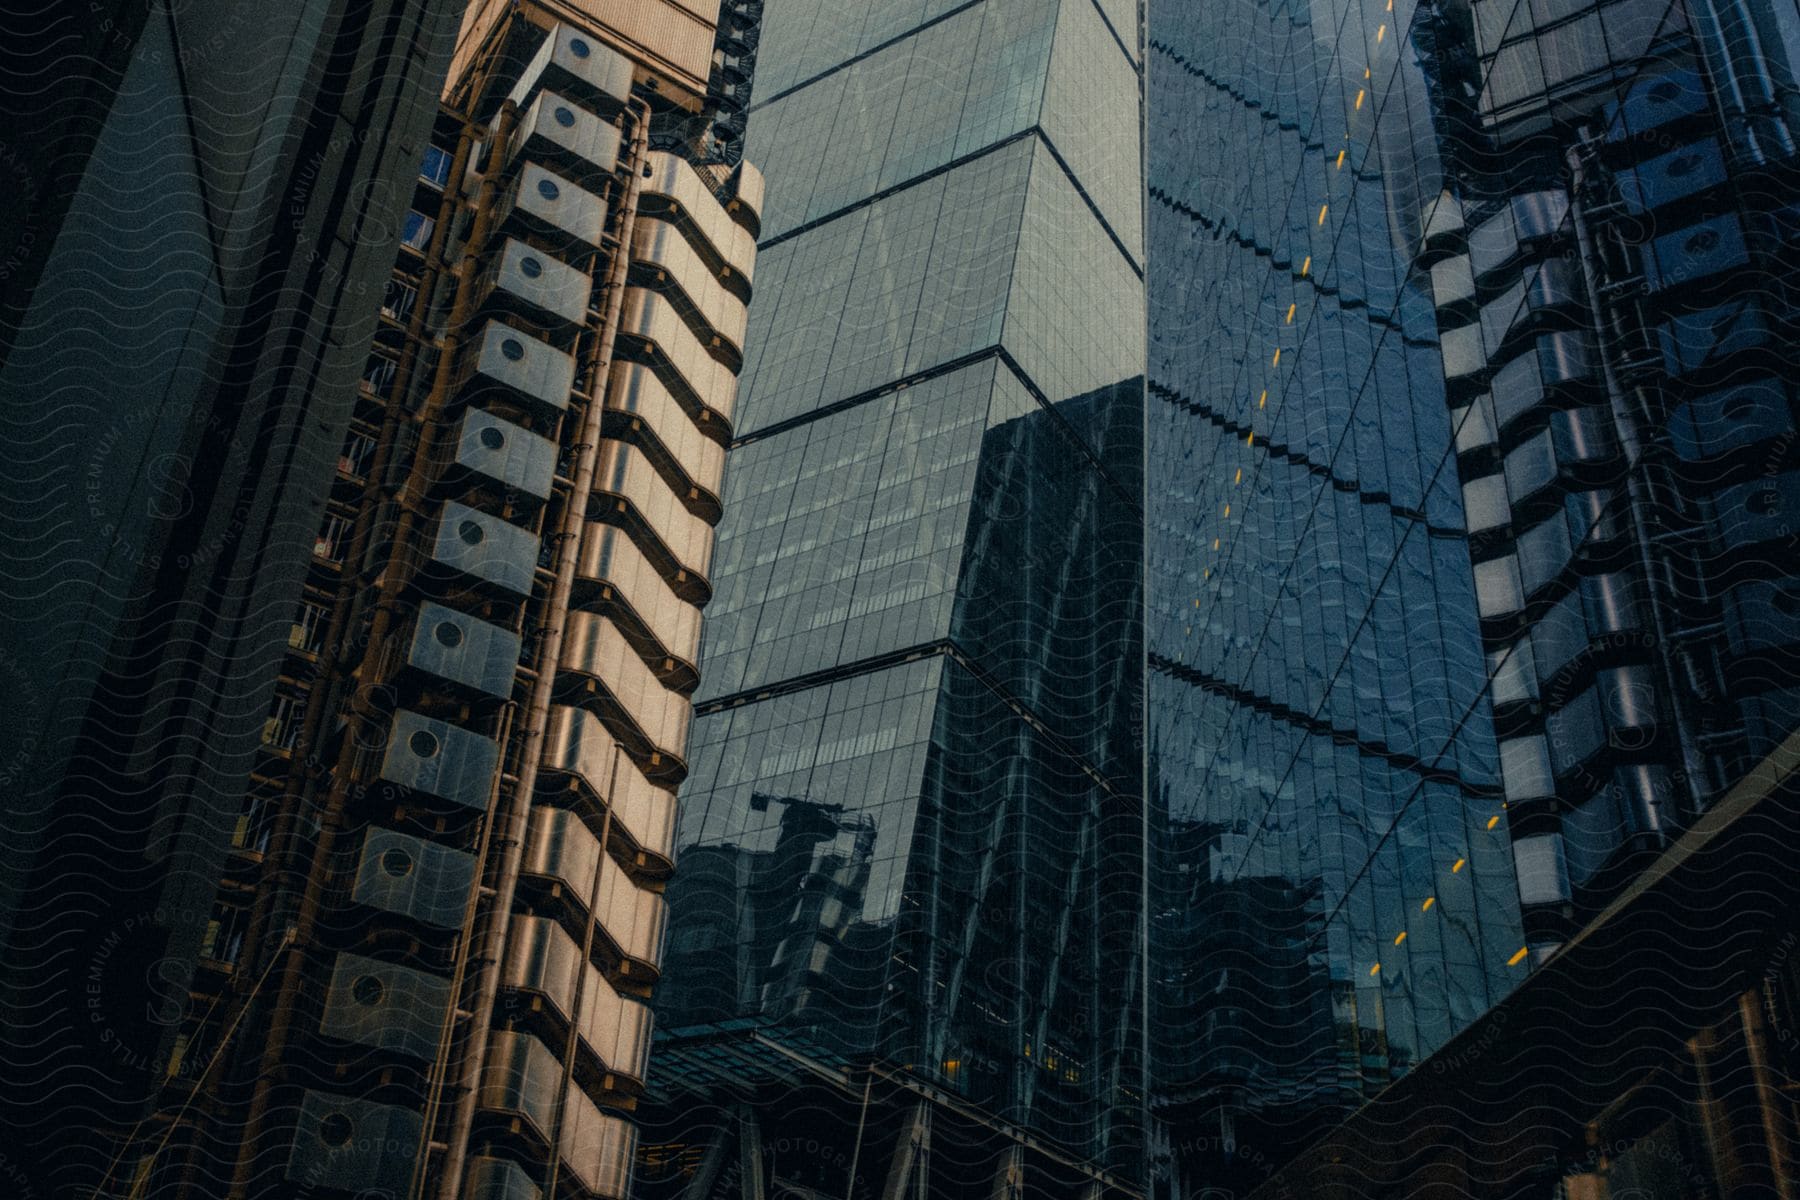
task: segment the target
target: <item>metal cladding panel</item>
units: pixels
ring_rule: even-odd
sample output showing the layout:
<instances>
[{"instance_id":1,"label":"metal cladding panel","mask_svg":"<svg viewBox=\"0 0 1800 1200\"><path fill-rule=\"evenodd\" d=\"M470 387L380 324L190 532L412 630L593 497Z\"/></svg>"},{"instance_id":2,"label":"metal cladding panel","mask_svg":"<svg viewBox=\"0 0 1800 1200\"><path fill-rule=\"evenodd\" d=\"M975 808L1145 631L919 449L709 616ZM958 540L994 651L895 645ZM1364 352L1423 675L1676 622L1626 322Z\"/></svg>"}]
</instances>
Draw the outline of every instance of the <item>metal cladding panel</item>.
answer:
<instances>
[{"instance_id":1,"label":"metal cladding panel","mask_svg":"<svg viewBox=\"0 0 1800 1200\"><path fill-rule=\"evenodd\" d=\"M657 750L680 758L685 754L692 706L686 698L666 688L648 668L612 622L607 617L576 611L568 619L563 666L565 670L593 677L606 690L645 739Z\"/></svg>"},{"instance_id":2,"label":"metal cladding panel","mask_svg":"<svg viewBox=\"0 0 1800 1200\"><path fill-rule=\"evenodd\" d=\"M602 855L600 863L600 883L594 907L600 926L614 943L628 957L653 966L660 961L662 936L666 919L666 903L662 895L639 887L609 855Z\"/></svg>"},{"instance_id":3,"label":"metal cladding panel","mask_svg":"<svg viewBox=\"0 0 1800 1200\"><path fill-rule=\"evenodd\" d=\"M376 1047L421 1060L433 1058L450 994L449 982L435 975L348 953L338 955L321 1020L321 1031L330 1037Z\"/></svg>"},{"instance_id":4,"label":"metal cladding panel","mask_svg":"<svg viewBox=\"0 0 1800 1200\"><path fill-rule=\"evenodd\" d=\"M585 318L592 282L587 275L564 262L517 239L508 238L493 268L491 295L503 294L544 318L560 321L571 326L580 325Z\"/></svg>"},{"instance_id":5,"label":"metal cladding panel","mask_svg":"<svg viewBox=\"0 0 1800 1200\"><path fill-rule=\"evenodd\" d=\"M747 317L745 304L716 278L696 250L672 223L647 216L636 223L633 235L632 258L635 263L653 267L679 287L693 305L711 333L727 341L734 352L741 354Z\"/></svg>"},{"instance_id":6,"label":"metal cladding panel","mask_svg":"<svg viewBox=\"0 0 1800 1200\"><path fill-rule=\"evenodd\" d=\"M287 1179L307 1189L325 1189L357 1194L402 1194L409 1182L422 1128L422 1117L408 1109L308 1090L301 1103L287 1170Z\"/></svg>"},{"instance_id":7,"label":"metal cladding panel","mask_svg":"<svg viewBox=\"0 0 1800 1200\"><path fill-rule=\"evenodd\" d=\"M696 103L704 92L711 65L717 7L702 0L581 0L581 8L592 15L601 27L617 35L635 53L644 53L656 67L665 67L678 74L675 81L689 92L691 100Z\"/></svg>"},{"instance_id":8,"label":"metal cladding panel","mask_svg":"<svg viewBox=\"0 0 1800 1200\"><path fill-rule=\"evenodd\" d=\"M661 151L651 151L648 156L649 173L643 182L643 196L658 210L674 209L686 214L706 241L711 254L730 266L748 279L752 278L756 252L756 242L753 232L738 222L723 208L692 166L680 156ZM754 176L752 187L756 202L754 211L761 212L761 173L749 167Z\"/></svg>"},{"instance_id":9,"label":"metal cladding panel","mask_svg":"<svg viewBox=\"0 0 1800 1200\"><path fill-rule=\"evenodd\" d=\"M680 566L704 579L710 571L713 543L713 527L685 507L668 482L650 463L640 449L624 441L609 439L602 443L596 483L596 490L626 499L641 514L658 540Z\"/></svg>"},{"instance_id":10,"label":"metal cladding panel","mask_svg":"<svg viewBox=\"0 0 1800 1200\"><path fill-rule=\"evenodd\" d=\"M584 966L578 946L555 920L536 916L520 918L506 950L503 979L507 986L538 992L549 999L563 1019L576 1027L587 1046L609 1071L641 1079L648 1054L651 1020L649 1006L622 996L591 963ZM580 1014L576 1019L576 992L580 983Z\"/></svg>"},{"instance_id":11,"label":"metal cladding panel","mask_svg":"<svg viewBox=\"0 0 1800 1200\"><path fill-rule=\"evenodd\" d=\"M634 74L633 64L629 59L578 30L559 24L552 32L526 67L509 98L523 108L540 88L549 87L561 90L586 102L623 106L629 98Z\"/></svg>"},{"instance_id":12,"label":"metal cladding panel","mask_svg":"<svg viewBox=\"0 0 1800 1200\"><path fill-rule=\"evenodd\" d=\"M555 443L501 418L474 408L464 415L456 446L455 465L480 473L502 484L541 500L549 497L557 454Z\"/></svg>"},{"instance_id":13,"label":"metal cladding panel","mask_svg":"<svg viewBox=\"0 0 1800 1200\"><path fill-rule=\"evenodd\" d=\"M583 579L613 588L613 600L629 608L666 652L692 664L697 658L700 633L700 609L677 597L666 581L628 534L616 527L589 524L579 568Z\"/></svg>"},{"instance_id":14,"label":"metal cladding panel","mask_svg":"<svg viewBox=\"0 0 1800 1200\"><path fill-rule=\"evenodd\" d=\"M666 299L653 291L633 287L626 290L620 329L622 337L634 337L655 348L673 369L679 381L699 403L728 419L735 399L736 375L724 364L713 357L700 342L693 330Z\"/></svg>"},{"instance_id":15,"label":"metal cladding panel","mask_svg":"<svg viewBox=\"0 0 1800 1200\"><path fill-rule=\"evenodd\" d=\"M525 861L522 869L527 873L559 881L585 904L591 903L602 851L598 840L575 813L566 810L539 807L532 811L526 839Z\"/></svg>"},{"instance_id":16,"label":"metal cladding panel","mask_svg":"<svg viewBox=\"0 0 1800 1200\"><path fill-rule=\"evenodd\" d=\"M629 1186L636 1145L637 1129L631 1123L604 1113L575 1085L568 1090L561 1147L572 1173L588 1193L606 1200L624 1200Z\"/></svg>"},{"instance_id":17,"label":"metal cladding panel","mask_svg":"<svg viewBox=\"0 0 1800 1200\"><path fill-rule=\"evenodd\" d=\"M603 238L606 210L599 197L575 183L535 162L527 162L514 184L510 198L510 219L522 219L558 240L568 240L588 249L597 248Z\"/></svg>"},{"instance_id":18,"label":"metal cladding panel","mask_svg":"<svg viewBox=\"0 0 1800 1200\"><path fill-rule=\"evenodd\" d=\"M470 808L485 808L498 758L498 746L489 738L407 710L397 711L381 773L382 779Z\"/></svg>"},{"instance_id":19,"label":"metal cladding panel","mask_svg":"<svg viewBox=\"0 0 1800 1200\"><path fill-rule=\"evenodd\" d=\"M519 397L557 411L565 410L574 381L575 365L572 356L539 339L496 320L490 320L484 329L466 387L478 394L483 387L498 386Z\"/></svg>"},{"instance_id":20,"label":"metal cladding panel","mask_svg":"<svg viewBox=\"0 0 1800 1200\"><path fill-rule=\"evenodd\" d=\"M548 998L566 1020L574 1014L576 993L582 970L580 950L555 921L545 917L526 916L516 919L504 955L502 978L507 986L537 992Z\"/></svg>"},{"instance_id":21,"label":"metal cladding panel","mask_svg":"<svg viewBox=\"0 0 1800 1200\"><path fill-rule=\"evenodd\" d=\"M641 848L666 858L672 856L676 809L675 794L650 782L628 756L619 752L616 741L597 717L581 708L553 706L546 735L546 763L581 777L612 811L619 824Z\"/></svg>"},{"instance_id":22,"label":"metal cladding panel","mask_svg":"<svg viewBox=\"0 0 1800 1200\"><path fill-rule=\"evenodd\" d=\"M533 534L496 517L456 502L448 502L444 505L431 555L437 562L458 572L493 584L519 595L529 595L538 554L538 538Z\"/></svg>"},{"instance_id":23,"label":"metal cladding panel","mask_svg":"<svg viewBox=\"0 0 1800 1200\"><path fill-rule=\"evenodd\" d=\"M522 119L518 136L510 144L507 160L508 166L521 155L558 162L580 178L589 179L611 174L618 165L623 139L618 127L596 115L583 106L553 91L545 90L540 92Z\"/></svg>"},{"instance_id":24,"label":"metal cladding panel","mask_svg":"<svg viewBox=\"0 0 1800 1200\"><path fill-rule=\"evenodd\" d=\"M474 873L474 859L470 855L392 830L372 828L365 835L352 894L354 902L400 914L438 928L457 928L461 924Z\"/></svg>"},{"instance_id":25,"label":"metal cladding panel","mask_svg":"<svg viewBox=\"0 0 1800 1200\"><path fill-rule=\"evenodd\" d=\"M519 1166L509 1161L490 1157L477 1157L470 1160L467 1183L464 1190L465 1200L541 1200L542 1191Z\"/></svg>"},{"instance_id":26,"label":"metal cladding panel","mask_svg":"<svg viewBox=\"0 0 1800 1200\"><path fill-rule=\"evenodd\" d=\"M410 666L492 696L503 698L509 695L521 648L519 635L441 604L426 602L420 607L406 661Z\"/></svg>"},{"instance_id":27,"label":"metal cladding panel","mask_svg":"<svg viewBox=\"0 0 1800 1200\"><path fill-rule=\"evenodd\" d=\"M669 453L693 482L714 495L718 493L723 472L724 447L704 432L677 402L653 371L639 363L615 362L612 368L606 402L609 408L631 413Z\"/></svg>"},{"instance_id":28,"label":"metal cladding panel","mask_svg":"<svg viewBox=\"0 0 1800 1200\"><path fill-rule=\"evenodd\" d=\"M562 1084L562 1068L556 1056L537 1039L523 1032L497 1031L490 1036L488 1057L480 1097L483 1107L520 1114L533 1122L546 1138L555 1135L558 1109L558 1094Z\"/></svg>"}]
</instances>

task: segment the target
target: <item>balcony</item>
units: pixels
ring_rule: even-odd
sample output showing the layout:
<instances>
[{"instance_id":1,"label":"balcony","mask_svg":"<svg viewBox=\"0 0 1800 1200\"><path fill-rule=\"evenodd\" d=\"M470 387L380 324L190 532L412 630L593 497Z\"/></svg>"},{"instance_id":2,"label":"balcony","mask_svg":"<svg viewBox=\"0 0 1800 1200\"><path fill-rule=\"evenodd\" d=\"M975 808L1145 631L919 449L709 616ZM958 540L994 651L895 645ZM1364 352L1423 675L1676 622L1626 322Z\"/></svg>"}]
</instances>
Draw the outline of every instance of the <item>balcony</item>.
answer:
<instances>
[{"instance_id":1,"label":"balcony","mask_svg":"<svg viewBox=\"0 0 1800 1200\"><path fill-rule=\"evenodd\" d=\"M505 166L509 170L520 157L549 164L574 180L595 190L617 169L623 140L618 127L553 91L542 90L525 111L509 148Z\"/></svg>"},{"instance_id":2,"label":"balcony","mask_svg":"<svg viewBox=\"0 0 1800 1200\"><path fill-rule=\"evenodd\" d=\"M656 866L665 872L673 866L673 843L676 818L675 794L650 782L628 758L621 758L616 742L597 717L582 709L553 705L545 738L545 769L580 781L595 800L613 813L615 831L622 832L634 850L654 857Z\"/></svg>"},{"instance_id":3,"label":"balcony","mask_svg":"<svg viewBox=\"0 0 1800 1200\"><path fill-rule=\"evenodd\" d=\"M352 954L338 954L321 1015L321 1032L331 1038L376 1048L416 1060L429 1061L435 1056L446 1009L451 1001L448 980L413 969Z\"/></svg>"},{"instance_id":4,"label":"balcony","mask_svg":"<svg viewBox=\"0 0 1800 1200\"><path fill-rule=\"evenodd\" d=\"M575 1030L604 1071L641 1083L649 1049L651 1020L649 1006L621 996L592 964L584 964L580 948L554 920L529 915L516 922L502 969L503 985L538 994L549 1004L565 1026Z\"/></svg>"},{"instance_id":5,"label":"balcony","mask_svg":"<svg viewBox=\"0 0 1800 1200\"><path fill-rule=\"evenodd\" d=\"M665 474L677 474L686 481L685 504L696 514L716 521L721 510L718 495L725 453L724 446L706 431L709 427L724 435L727 431L705 419L699 424L684 410L654 372L639 363L614 362L606 395L608 436L627 436L641 443L652 438L654 446L645 445L646 454L654 455ZM708 418L708 410L701 410L700 417Z\"/></svg>"},{"instance_id":6,"label":"balcony","mask_svg":"<svg viewBox=\"0 0 1800 1200\"><path fill-rule=\"evenodd\" d=\"M575 364L572 356L537 338L497 321L489 321L468 357L458 389L463 398L478 401L499 397L524 406L543 419L552 419L567 407L575 376Z\"/></svg>"},{"instance_id":7,"label":"balcony","mask_svg":"<svg viewBox=\"0 0 1800 1200\"><path fill-rule=\"evenodd\" d=\"M480 1156L469 1160L467 1180L463 1193L464 1200L542 1200L541 1190L524 1170L514 1163L494 1157Z\"/></svg>"},{"instance_id":8,"label":"balcony","mask_svg":"<svg viewBox=\"0 0 1800 1200\"><path fill-rule=\"evenodd\" d=\"M595 709L624 747L652 779L676 784L686 772L685 752L692 707L684 697L666 688L607 617L587 612L573 612L568 619L562 664L562 698L567 702L580 702Z\"/></svg>"},{"instance_id":9,"label":"balcony","mask_svg":"<svg viewBox=\"0 0 1800 1200\"><path fill-rule=\"evenodd\" d=\"M539 1040L520 1031L497 1031L490 1036L487 1071L480 1091L480 1103L484 1108L525 1119L545 1147L555 1141L572 1178L587 1194L612 1200L624 1200L635 1151L636 1128L620 1118L602 1113L574 1083L564 1092L561 1063Z\"/></svg>"},{"instance_id":10,"label":"balcony","mask_svg":"<svg viewBox=\"0 0 1800 1200\"><path fill-rule=\"evenodd\" d=\"M436 576L456 576L522 597L530 595L540 541L534 533L511 524L499 518L453 501L444 503L430 550L431 563L426 573Z\"/></svg>"},{"instance_id":11,"label":"balcony","mask_svg":"<svg viewBox=\"0 0 1800 1200\"><path fill-rule=\"evenodd\" d=\"M370 1190L400 1196L409 1186L424 1124L419 1114L405 1108L307 1090L299 1106L286 1173L287 1179L308 1189L326 1189L352 1194L367 1194Z\"/></svg>"},{"instance_id":12,"label":"balcony","mask_svg":"<svg viewBox=\"0 0 1800 1200\"><path fill-rule=\"evenodd\" d=\"M587 527L577 568L577 594L581 604L606 603L618 618L622 630L668 686L687 692L698 683L696 663L701 627L700 609L678 596L629 535L614 527L591 522Z\"/></svg>"},{"instance_id":13,"label":"balcony","mask_svg":"<svg viewBox=\"0 0 1800 1200\"><path fill-rule=\"evenodd\" d=\"M596 836L573 810L546 808L533 810L525 841L524 873L558 885L586 910L593 912L606 940L620 960L620 978L655 979L667 906L662 895L639 887L609 854L604 852Z\"/></svg>"},{"instance_id":14,"label":"balcony","mask_svg":"<svg viewBox=\"0 0 1800 1200\"><path fill-rule=\"evenodd\" d=\"M743 340L747 315L744 298L727 289L673 224L647 216L634 224L631 254L636 280L679 289L669 297L683 313L702 341L735 369L741 369Z\"/></svg>"},{"instance_id":15,"label":"balcony","mask_svg":"<svg viewBox=\"0 0 1800 1200\"><path fill-rule=\"evenodd\" d=\"M677 591L700 603L710 592L707 582L713 545L713 528L707 521L689 511L643 453L628 443L608 438L601 443L590 516L604 520L614 513L634 515L659 544L643 548L659 564Z\"/></svg>"},{"instance_id":16,"label":"balcony","mask_svg":"<svg viewBox=\"0 0 1800 1200\"><path fill-rule=\"evenodd\" d=\"M477 288L480 309L489 315L502 312L516 314L556 336L571 337L585 322L593 283L587 274L515 238L506 238Z\"/></svg>"},{"instance_id":17,"label":"balcony","mask_svg":"<svg viewBox=\"0 0 1800 1200\"><path fill-rule=\"evenodd\" d=\"M380 771L380 778L413 791L441 799L463 808L485 809L498 760L498 746L492 739L404 709L396 712Z\"/></svg>"},{"instance_id":18,"label":"balcony","mask_svg":"<svg viewBox=\"0 0 1800 1200\"><path fill-rule=\"evenodd\" d=\"M510 631L439 604L424 601L414 624L404 660L408 669L454 685L456 690L501 699L510 696L521 649L521 638Z\"/></svg>"},{"instance_id":19,"label":"balcony","mask_svg":"<svg viewBox=\"0 0 1800 1200\"><path fill-rule=\"evenodd\" d=\"M364 836L351 893L352 902L396 914L435 928L455 929L461 926L474 873L474 857L394 830L371 827Z\"/></svg>"},{"instance_id":20,"label":"balcony","mask_svg":"<svg viewBox=\"0 0 1800 1200\"><path fill-rule=\"evenodd\" d=\"M543 88L552 90L598 111L615 113L627 103L631 93L633 68L630 60L569 26L557 25L522 71L518 83L508 98L525 110Z\"/></svg>"},{"instance_id":21,"label":"balcony","mask_svg":"<svg viewBox=\"0 0 1800 1200\"><path fill-rule=\"evenodd\" d=\"M753 277L756 231L759 225L763 190L761 174L753 167L739 170L736 212L723 207L690 164L678 156L655 150L648 155L650 172L641 189L639 211L666 218L693 229L701 242L701 253L743 278L746 287Z\"/></svg>"},{"instance_id":22,"label":"balcony","mask_svg":"<svg viewBox=\"0 0 1800 1200\"><path fill-rule=\"evenodd\" d=\"M534 236L544 243L576 258L599 249L604 233L606 206L597 195L533 162L527 161L503 198L500 228L506 232Z\"/></svg>"},{"instance_id":23,"label":"balcony","mask_svg":"<svg viewBox=\"0 0 1800 1200\"><path fill-rule=\"evenodd\" d=\"M640 288L629 288L625 295L620 327L620 347L631 350L656 367L679 402L699 420L704 408L707 421L718 421L727 428L736 393L736 373L708 352L690 327L665 297Z\"/></svg>"},{"instance_id":24,"label":"balcony","mask_svg":"<svg viewBox=\"0 0 1800 1200\"><path fill-rule=\"evenodd\" d=\"M516 500L527 498L542 501L549 497L557 456L556 443L479 408L466 411L456 435L452 461L444 476L451 485L476 478L493 483Z\"/></svg>"}]
</instances>

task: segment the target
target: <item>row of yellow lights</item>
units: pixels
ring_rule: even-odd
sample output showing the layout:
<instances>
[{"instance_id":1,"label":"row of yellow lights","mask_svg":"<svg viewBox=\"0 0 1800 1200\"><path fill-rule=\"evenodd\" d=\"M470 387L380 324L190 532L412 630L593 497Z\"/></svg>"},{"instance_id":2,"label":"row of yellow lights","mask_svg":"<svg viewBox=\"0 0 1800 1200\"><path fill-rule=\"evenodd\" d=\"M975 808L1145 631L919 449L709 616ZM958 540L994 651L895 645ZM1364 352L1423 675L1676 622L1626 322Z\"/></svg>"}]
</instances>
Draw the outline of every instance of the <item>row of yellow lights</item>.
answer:
<instances>
[{"instance_id":1,"label":"row of yellow lights","mask_svg":"<svg viewBox=\"0 0 1800 1200\"><path fill-rule=\"evenodd\" d=\"M1508 967L1517 966L1528 957L1529 947L1522 947L1507 960ZM1321 203L1316 225L1322 228L1329 217L1329 200ZM1291 301L1286 311L1283 324L1293 325L1297 312L1297 301ZM1367 98L1368 86L1359 89L1354 102L1354 110L1361 111ZM1271 370L1279 370L1284 349L1277 345L1271 356ZM1348 147L1339 149L1333 169L1341 171L1345 165ZM1298 275L1303 279L1310 275L1312 256L1306 255ZM1488 819L1484 828L1491 833L1500 823L1500 813L1494 813ZM1429 912L1436 905L1437 897L1432 895L1425 898L1421 907L1421 913ZM1387 25L1384 21L1378 28L1375 38L1377 46L1384 45ZM1452 874L1460 873L1468 863L1465 857L1458 857L1450 869ZM1398 947L1406 941L1409 932L1403 928L1393 939L1393 945ZM1260 411L1266 408L1268 389L1264 388L1259 395L1257 406ZM1240 486L1243 478L1243 468L1235 470L1233 485ZM1223 506L1222 519L1229 520L1232 509L1228 500ZM1253 430L1246 435L1246 449L1253 447L1255 435ZM1211 546L1216 553L1221 549L1221 537L1216 535ZM1370 976L1377 976L1382 966L1378 961L1370 968ZM1372 68L1365 68L1364 81L1372 81ZM1393 12L1393 0L1386 0L1386 11ZM1210 579L1210 566L1203 571L1203 578ZM1197 597L1194 602L1197 609L1201 604Z\"/></svg>"}]
</instances>

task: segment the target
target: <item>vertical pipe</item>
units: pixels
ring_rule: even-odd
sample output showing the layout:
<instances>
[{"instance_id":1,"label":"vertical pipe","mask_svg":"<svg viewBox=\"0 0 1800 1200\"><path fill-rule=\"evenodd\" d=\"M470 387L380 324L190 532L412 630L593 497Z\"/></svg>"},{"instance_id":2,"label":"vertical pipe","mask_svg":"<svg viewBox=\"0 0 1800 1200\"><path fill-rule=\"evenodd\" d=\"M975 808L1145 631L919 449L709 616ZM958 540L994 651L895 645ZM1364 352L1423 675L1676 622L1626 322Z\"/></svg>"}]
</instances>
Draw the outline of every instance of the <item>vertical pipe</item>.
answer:
<instances>
[{"instance_id":1,"label":"vertical pipe","mask_svg":"<svg viewBox=\"0 0 1800 1200\"><path fill-rule=\"evenodd\" d=\"M456 1102L438 1194L442 1200L458 1200L468 1158L468 1141L477 1103L479 1077L485 1063L498 982L498 962L507 940L521 863L525 825L536 780L551 699L560 659L568 606L597 461L606 384L625 288L631 231L640 194L648 139L649 114L646 102L632 100L634 127L628 162L629 179L621 207L617 247L604 286L607 291L605 311L593 345L588 402L583 410L576 472L556 537L554 582L545 606L549 623L538 661L525 723L518 778L504 814L496 812L494 820L504 828L496 843L498 872L488 916L477 933L479 948L472 955L476 975L464 1054L455 1069Z\"/></svg>"}]
</instances>

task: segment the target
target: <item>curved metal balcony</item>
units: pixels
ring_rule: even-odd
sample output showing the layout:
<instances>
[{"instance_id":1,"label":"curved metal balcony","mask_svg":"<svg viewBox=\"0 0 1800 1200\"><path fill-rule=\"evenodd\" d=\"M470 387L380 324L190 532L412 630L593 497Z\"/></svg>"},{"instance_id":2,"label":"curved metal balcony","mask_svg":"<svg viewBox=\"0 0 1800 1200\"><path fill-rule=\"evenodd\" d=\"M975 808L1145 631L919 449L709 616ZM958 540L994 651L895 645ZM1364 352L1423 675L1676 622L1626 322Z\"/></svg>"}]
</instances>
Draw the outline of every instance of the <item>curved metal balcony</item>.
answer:
<instances>
[{"instance_id":1,"label":"curved metal balcony","mask_svg":"<svg viewBox=\"0 0 1800 1200\"><path fill-rule=\"evenodd\" d=\"M545 738L544 769L580 780L599 803L612 810L615 830L623 832L633 851L653 856L664 871L672 867L676 811L675 794L650 782L628 757L621 753L614 738L594 715L580 708L552 706Z\"/></svg>"},{"instance_id":2,"label":"curved metal balcony","mask_svg":"<svg viewBox=\"0 0 1800 1200\"><path fill-rule=\"evenodd\" d=\"M620 976L635 979L653 979L657 971L666 906L663 896L639 886L610 855L605 853L593 831L572 810L541 807L532 811L527 831L523 872L559 885L594 915L607 943L621 960Z\"/></svg>"},{"instance_id":3,"label":"curved metal balcony","mask_svg":"<svg viewBox=\"0 0 1800 1200\"><path fill-rule=\"evenodd\" d=\"M674 589L698 604L710 595L709 573L713 541L713 526L689 511L642 452L628 443L609 438L601 443L589 516L595 519L615 520L619 516L635 516L657 544L642 546L648 556L661 568Z\"/></svg>"},{"instance_id":4,"label":"curved metal balcony","mask_svg":"<svg viewBox=\"0 0 1800 1200\"><path fill-rule=\"evenodd\" d=\"M502 978L506 986L539 994L550 1004L560 1019L576 1033L605 1071L641 1083L649 1050L651 1015L647 1004L621 996L596 968L583 962L579 946L553 919L530 916L521 918L506 950Z\"/></svg>"},{"instance_id":5,"label":"curved metal balcony","mask_svg":"<svg viewBox=\"0 0 1800 1200\"><path fill-rule=\"evenodd\" d=\"M606 400L608 412L605 430L609 436L628 436L640 445L684 497L687 507L698 516L716 522L721 512L719 492L725 454L724 446L707 433L709 428L725 434L724 428L709 421L698 425L653 371L639 363L615 362L612 366Z\"/></svg>"},{"instance_id":6,"label":"curved metal balcony","mask_svg":"<svg viewBox=\"0 0 1800 1200\"><path fill-rule=\"evenodd\" d=\"M620 1118L603 1113L576 1083L563 1086L562 1065L554 1054L530 1033L505 1029L490 1034L488 1061L477 1102L485 1109L523 1119L545 1147L554 1143L574 1180L589 1195L624 1200L635 1149L636 1128Z\"/></svg>"},{"instance_id":7,"label":"curved metal balcony","mask_svg":"<svg viewBox=\"0 0 1800 1200\"><path fill-rule=\"evenodd\" d=\"M616 527L591 522L587 527L577 568L578 592L580 604L606 603L620 620L621 628L667 685L689 693L698 680L696 662L701 630L700 609L678 596L629 535Z\"/></svg>"},{"instance_id":8,"label":"curved metal balcony","mask_svg":"<svg viewBox=\"0 0 1800 1200\"><path fill-rule=\"evenodd\" d=\"M641 212L674 218L678 223L693 228L704 244L701 251L741 276L747 286L753 277L756 227L760 224L762 197L762 176L752 167L748 173L739 172L738 208L753 223L748 227L716 199L692 166L680 156L660 151L650 151L647 164L649 171L641 190L639 206Z\"/></svg>"},{"instance_id":9,"label":"curved metal balcony","mask_svg":"<svg viewBox=\"0 0 1800 1200\"><path fill-rule=\"evenodd\" d=\"M572 612L568 618L561 672L565 677L562 690L564 700L593 706L625 749L652 778L677 783L686 773L685 751L692 708L686 698L666 688L607 617L589 612Z\"/></svg>"},{"instance_id":10,"label":"curved metal balcony","mask_svg":"<svg viewBox=\"0 0 1800 1200\"><path fill-rule=\"evenodd\" d=\"M737 374L705 350L689 325L663 295L635 286L626 290L620 324L620 346L653 363L683 406L700 419L701 410L710 410L705 420L718 422L727 430L736 392Z\"/></svg>"},{"instance_id":11,"label":"curved metal balcony","mask_svg":"<svg viewBox=\"0 0 1800 1200\"><path fill-rule=\"evenodd\" d=\"M689 322L702 342L708 342L733 369L741 369L747 312L744 299L732 293L717 279L702 258L672 224L646 215L634 225L631 257L639 283L646 278L672 285L680 291L676 307L686 309Z\"/></svg>"}]
</instances>

